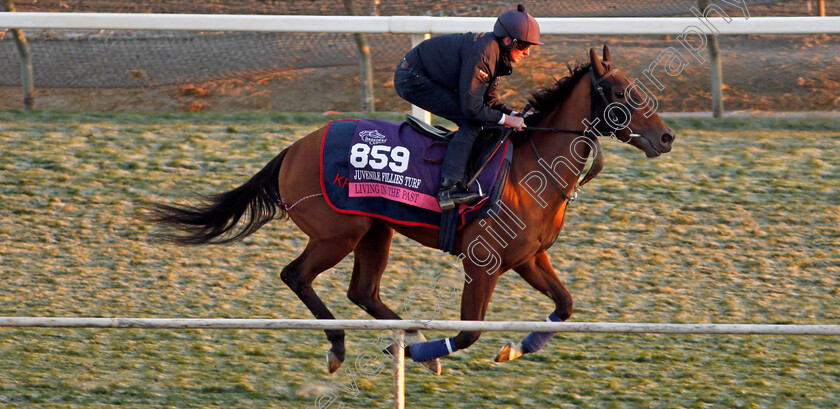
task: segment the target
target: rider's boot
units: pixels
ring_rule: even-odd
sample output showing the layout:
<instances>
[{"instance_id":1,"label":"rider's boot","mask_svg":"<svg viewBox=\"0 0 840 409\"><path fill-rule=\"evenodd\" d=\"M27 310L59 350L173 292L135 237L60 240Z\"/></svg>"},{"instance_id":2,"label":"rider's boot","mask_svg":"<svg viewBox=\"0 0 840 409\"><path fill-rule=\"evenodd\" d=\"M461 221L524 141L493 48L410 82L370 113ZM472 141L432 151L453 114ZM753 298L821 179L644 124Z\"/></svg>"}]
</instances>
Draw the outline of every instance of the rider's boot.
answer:
<instances>
[{"instance_id":1,"label":"rider's boot","mask_svg":"<svg viewBox=\"0 0 840 409\"><path fill-rule=\"evenodd\" d=\"M441 179L440 189L438 195L438 200L442 210L449 210L455 208L456 204L466 203L470 203L482 197L481 195L475 192L468 192L461 181L445 177Z\"/></svg>"},{"instance_id":2,"label":"rider's boot","mask_svg":"<svg viewBox=\"0 0 840 409\"><path fill-rule=\"evenodd\" d=\"M461 203L469 203L481 197L476 193L469 193L464 185L465 171L472 147L481 127L467 124L462 124L448 145L441 169L441 181L438 196L440 207L444 210L449 210Z\"/></svg>"}]
</instances>

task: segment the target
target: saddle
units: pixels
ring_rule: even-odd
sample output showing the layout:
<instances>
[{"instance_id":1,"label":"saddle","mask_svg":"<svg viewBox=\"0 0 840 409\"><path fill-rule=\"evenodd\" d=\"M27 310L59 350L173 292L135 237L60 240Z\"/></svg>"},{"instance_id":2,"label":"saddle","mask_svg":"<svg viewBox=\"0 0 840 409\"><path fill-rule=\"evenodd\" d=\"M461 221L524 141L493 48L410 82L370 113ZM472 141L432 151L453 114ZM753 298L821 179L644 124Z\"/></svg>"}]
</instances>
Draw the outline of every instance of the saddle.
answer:
<instances>
[{"instance_id":1,"label":"saddle","mask_svg":"<svg viewBox=\"0 0 840 409\"><path fill-rule=\"evenodd\" d=\"M473 146L467 164L465 183L467 190L471 187L495 154L507 141L512 129L500 126L490 126L483 128ZM443 160L431 160L426 158L425 151L434 146L447 146L455 132L440 126L433 126L424 122L413 116L407 114L405 122L413 129L419 133L429 137L435 140L424 151L424 160L431 162L439 163ZM442 211L439 235L439 248L453 255L458 225L458 209ZM501 185L494 191L495 199L491 198L492 203L496 203L501 194ZM481 184L478 184L479 195L485 199L489 192L482 191ZM502 175L502 187L507 174L507 166ZM497 206L493 204L489 207Z\"/></svg>"},{"instance_id":2,"label":"saddle","mask_svg":"<svg viewBox=\"0 0 840 409\"><path fill-rule=\"evenodd\" d=\"M466 187L469 188L475 181L477 177L487 165L493 156L506 141L512 129L501 126L488 126L483 129L473 146L467 168ZM456 132L448 129L442 126L433 126L409 114L406 114L405 121L411 128L418 132L435 140L428 148L434 146L447 146L450 141ZM426 158L424 154L424 160L433 163L440 163L441 159L434 159ZM484 196L484 192L480 192Z\"/></svg>"},{"instance_id":3,"label":"saddle","mask_svg":"<svg viewBox=\"0 0 840 409\"><path fill-rule=\"evenodd\" d=\"M414 116L406 113L405 118L405 122L414 130L424 135L436 140L448 143L453 137L455 132L441 126L434 126L425 122Z\"/></svg>"}]
</instances>

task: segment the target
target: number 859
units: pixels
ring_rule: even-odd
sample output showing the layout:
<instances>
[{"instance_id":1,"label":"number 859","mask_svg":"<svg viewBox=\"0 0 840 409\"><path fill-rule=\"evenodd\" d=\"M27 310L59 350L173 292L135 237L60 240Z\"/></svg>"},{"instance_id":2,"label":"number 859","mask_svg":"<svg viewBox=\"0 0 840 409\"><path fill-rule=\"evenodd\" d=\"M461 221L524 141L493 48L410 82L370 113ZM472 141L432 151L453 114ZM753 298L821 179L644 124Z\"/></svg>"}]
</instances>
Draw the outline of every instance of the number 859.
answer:
<instances>
[{"instance_id":1,"label":"number 859","mask_svg":"<svg viewBox=\"0 0 840 409\"><path fill-rule=\"evenodd\" d=\"M410 151L401 145L393 148L383 145L376 145L372 147L364 143L357 143L351 147L350 162L353 167L358 168L363 168L370 164L371 169L380 170L389 167L392 171L401 173L407 170L410 155Z\"/></svg>"}]
</instances>

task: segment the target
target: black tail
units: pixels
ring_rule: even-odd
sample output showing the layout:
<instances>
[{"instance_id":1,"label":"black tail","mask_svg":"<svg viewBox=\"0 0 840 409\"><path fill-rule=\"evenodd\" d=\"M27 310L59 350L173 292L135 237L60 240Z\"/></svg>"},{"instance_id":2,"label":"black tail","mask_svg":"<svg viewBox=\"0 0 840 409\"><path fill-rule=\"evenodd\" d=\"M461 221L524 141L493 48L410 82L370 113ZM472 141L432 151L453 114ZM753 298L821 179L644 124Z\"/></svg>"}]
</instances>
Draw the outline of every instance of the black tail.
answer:
<instances>
[{"instance_id":1,"label":"black tail","mask_svg":"<svg viewBox=\"0 0 840 409\"><path fill-rule=\"evenodd\" d=\"M286 217L286 210L279 206L280 200L278 175L287 150L282 151L246 183L230 191L204 198L204 202L196 206L179 207L162 204L153 204L148 221L169 225L187 234L160 234L163 239L177 243L193 245L230 243L244 238L256 231L279 214L282 219ZM233 229L247 212L246 223L238 232Z\"/></svg>"}]
</instances>

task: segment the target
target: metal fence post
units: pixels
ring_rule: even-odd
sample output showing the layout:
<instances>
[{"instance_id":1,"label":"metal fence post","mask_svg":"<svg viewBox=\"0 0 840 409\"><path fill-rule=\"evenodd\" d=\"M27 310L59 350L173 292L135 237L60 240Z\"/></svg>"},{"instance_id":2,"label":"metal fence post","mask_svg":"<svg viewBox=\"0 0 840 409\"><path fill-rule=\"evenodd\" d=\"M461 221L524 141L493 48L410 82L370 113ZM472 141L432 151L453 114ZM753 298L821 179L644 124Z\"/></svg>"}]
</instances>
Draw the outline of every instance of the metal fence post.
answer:
<instances>
[{"instance_id":1,"label":"metal fence post","mask_svg":"<svg viewBox=\"0 0 840 409\"><path fill-rule=\"evenodd\" d=\"M405 357L404 348L399 345L399 343L395 343L394 347L394 407L396 409L405 409L405 376L404 367ZM397 331L399 339L404 339L404 331Z\"/></svg>"},{"instance_id":2,"label":"metal fence post","mask_svg":"<svg viewBox=\"0 0 840 409\"><path fill-rule=\"evenodd\" d=\"M723 97L722 61L720 57L717 33L712 33L708 38L708 45L711 64L711 83L712 113L714 118L722 118L724 110ZM709 4L709 0L698 0L698 5L702 14L705 15L705 11Z\"/></svg>"},{"instance_id":3,"label":"metal fence post","mask_svg":"<svg viewBox=\"0 0 840 409\"><path fill-rule=\"evenodd\" d=\"M24 108L31 111L34 105L34 86L33 67L29 48L23 30L16 28L11 28L21 60L21 77ZM4 0L0 5L0 11L15 12L15 7L12 0Z\"/></svg>"},{"instance_id":4,"label":"metal fence post","mask_svg":"<svg viewBox=\"0 0 840 409\"><path fill-rule=\"evenodd\" d=\"M412 105L411 114L427 123L431 124L431 114L419 107ZM430 33L425 33L423 34L411 34L411 42L412 48L416 46L421 42L432 37Z\"/></svg>"}]
</instances>

